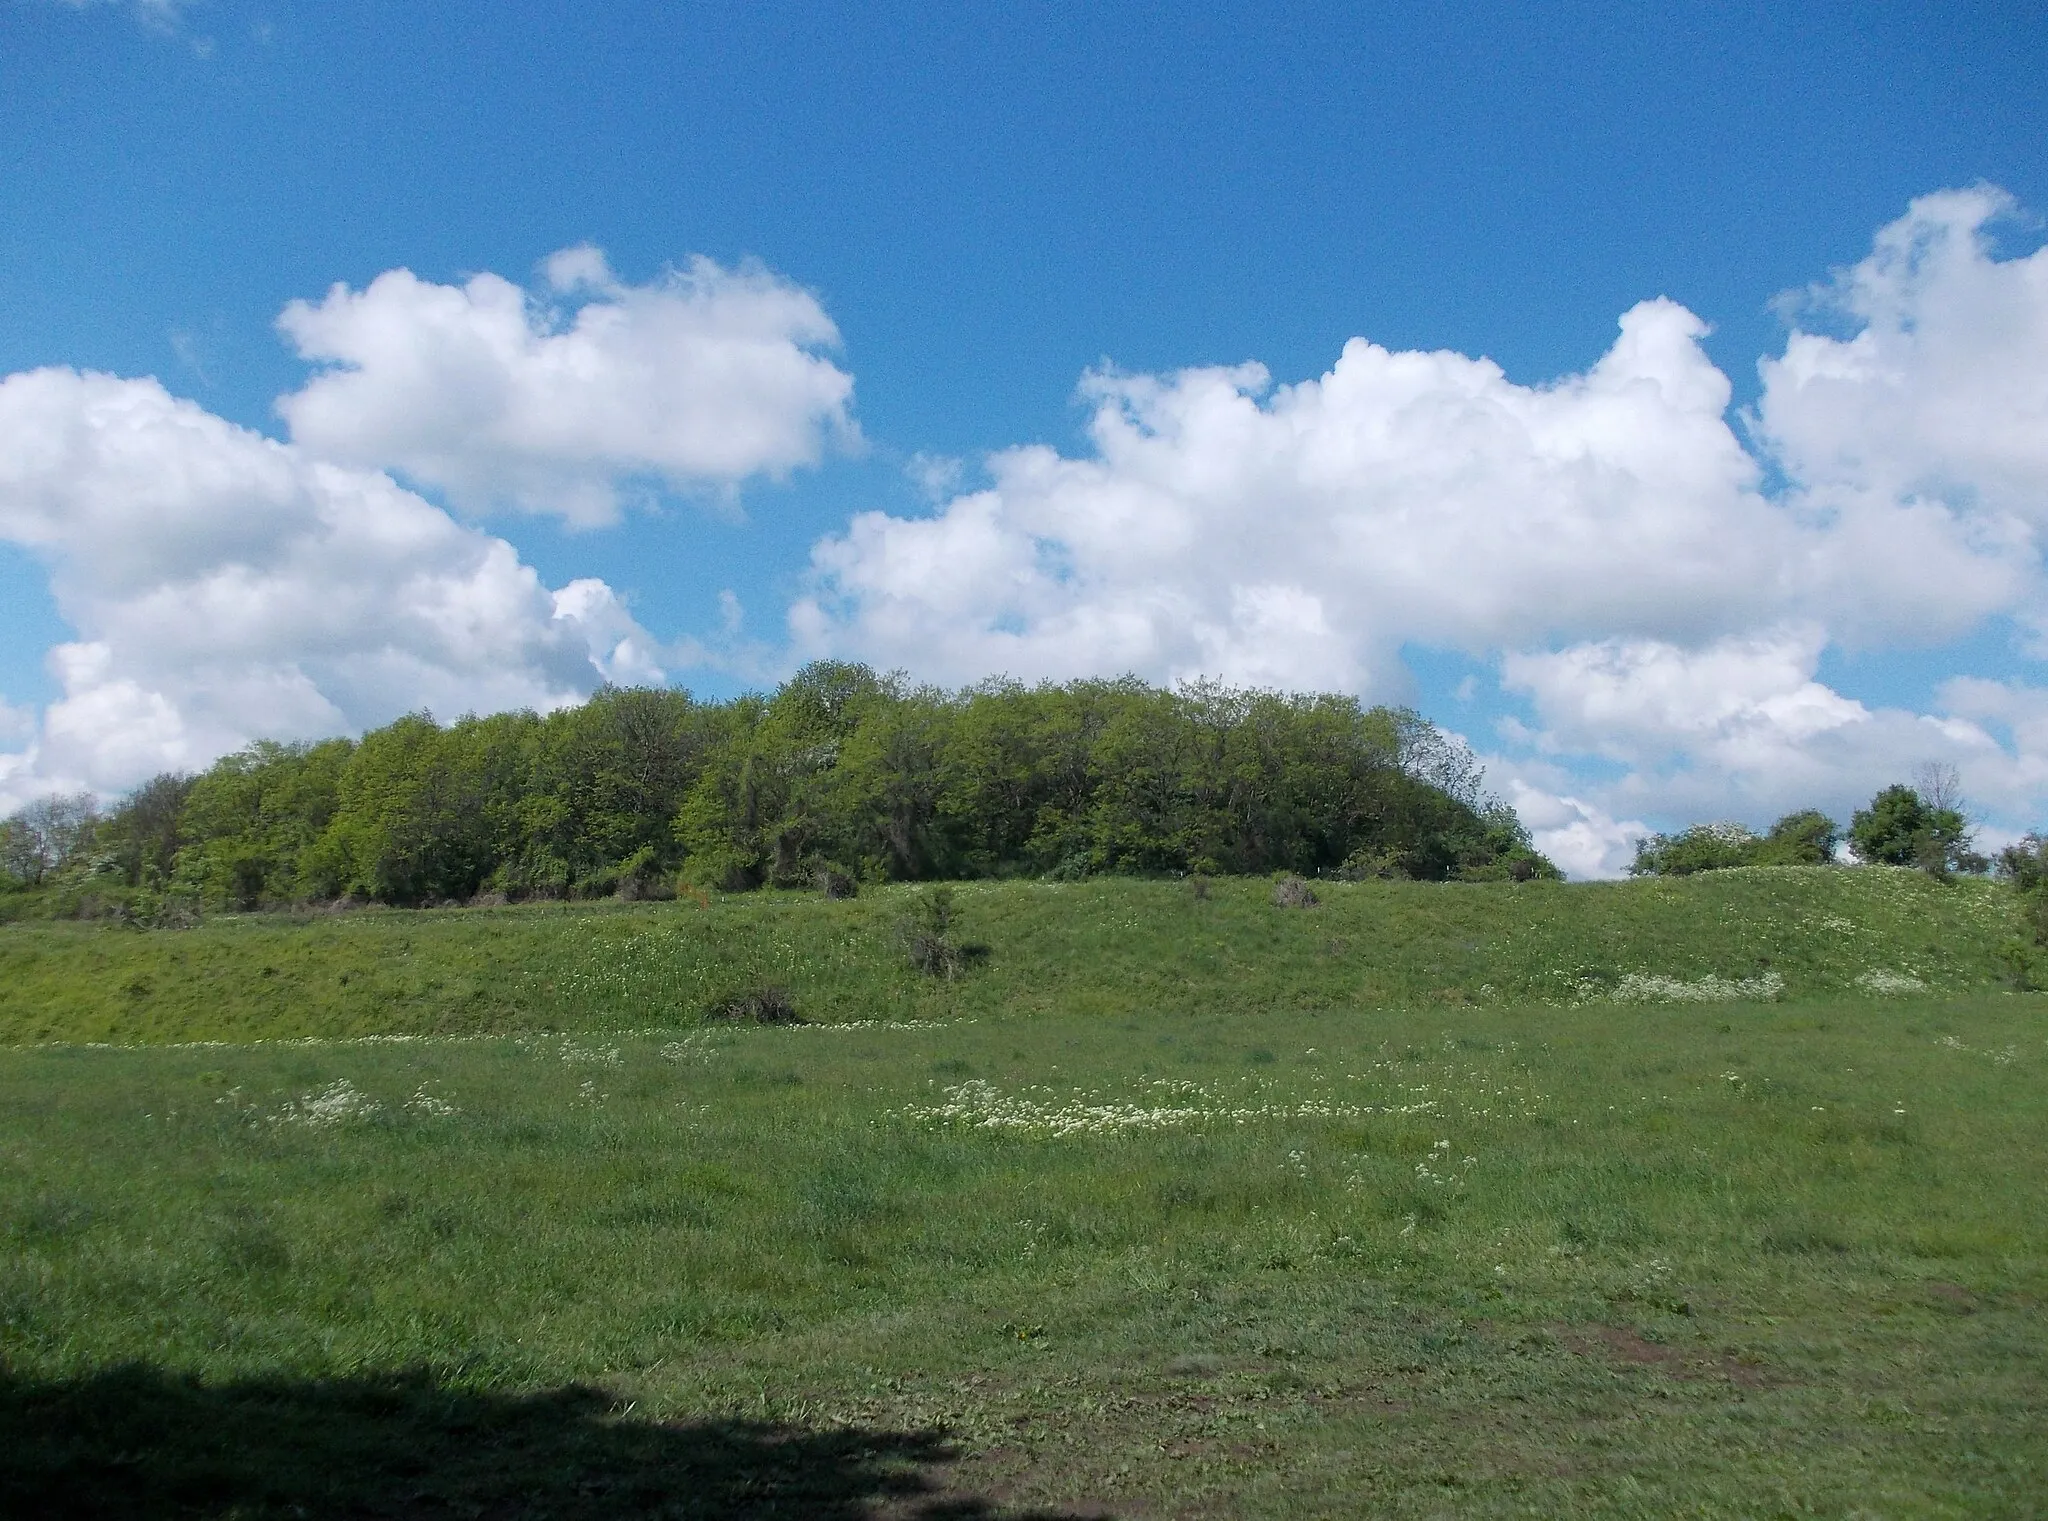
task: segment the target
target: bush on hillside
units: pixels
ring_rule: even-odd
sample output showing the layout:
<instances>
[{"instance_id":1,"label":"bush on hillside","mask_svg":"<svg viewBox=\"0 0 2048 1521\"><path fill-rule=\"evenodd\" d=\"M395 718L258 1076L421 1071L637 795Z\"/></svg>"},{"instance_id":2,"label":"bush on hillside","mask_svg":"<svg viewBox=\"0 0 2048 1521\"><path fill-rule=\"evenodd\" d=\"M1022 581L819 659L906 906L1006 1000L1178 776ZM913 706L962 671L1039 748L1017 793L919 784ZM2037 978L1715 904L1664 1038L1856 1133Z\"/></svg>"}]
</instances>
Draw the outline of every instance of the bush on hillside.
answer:
<instances>
[{"instance_id":1,"label":"bush on hillside","mask_svg":"<svg viewBox=\"0 0 2048 1521\"><path fill-rule=\"evenodd\" d=\"M2048 838L2038 833L2029 833L2018 842L2003 849L1995 861L1998 875L2012 886L2020 898L2025 921L2036 946L2048 946Z\"/></svg>"},{"instance_id":2,"label":"bush on hillside","mask_svg":"<svg viewBox=\"0 0 2048 1521\"><path fill-rule=\"evenodd\" d=\"M1757 865L1823 865L1833 860L1838 837L1836 826L1825 814L1810 809L1783 815L1763 837L1738 822L1725 822L1695 825L1675 834L1655 834L1639 840L1631 873L1638 876L1682 876L1707 871Z\"/></svg>"},{"instance_id":3,"label":"bush on hillside","mask_svg":"<svg viewBox=\"0 0 2048 1521\"><path fill-rule=\"evenodd\" d=\"M1989 863L1971 849L1972 831L1960 809L1943 797L1926 798L1916 788L1897 783L1880 791L1866 808L1854 813L1848 839L1858 858L1866 863L1918 867L1938 877L1953 871L1983 871Z\"/></svg>"},{"instance_id":4,"label":"bush on hillside","mask_svg":"<svg viewBox=\"0 0 2048 1521\"><path fill-rule=\"evenodd\" d=\"M915 896L909 913L898 924L911 966L920 972L951 981L972 967L988 962L991 948L979 943L961 943L954 941L954 892L949 886L938 886Z\"/></svg>"},{"instance_id":5,"label":"bush on hillside","mask_svg":"<svg viewBox=\"0 0 2048 1521\"><path fill-rule=\"evenodd\" d=\"M1275 906L1283 908L1311 908L1318 905L1319 900L1310 884L1298 876L1287 873L1275 881L1272 891L1272 900Z\"/></svg>"},{"instance_id":6,"label":"bush on hillside","mask_svg":"<svg viewBox=\"0 0 2048 1521\"><path fill-rule=\"evenodd\" d=\"M793 1025L807 1023L797 1009L789 992L779 985L764 985L741 991L714 1003L707 1012L707 1018L714 1021L777 1025Z\"/></svg>"}]
</instances>

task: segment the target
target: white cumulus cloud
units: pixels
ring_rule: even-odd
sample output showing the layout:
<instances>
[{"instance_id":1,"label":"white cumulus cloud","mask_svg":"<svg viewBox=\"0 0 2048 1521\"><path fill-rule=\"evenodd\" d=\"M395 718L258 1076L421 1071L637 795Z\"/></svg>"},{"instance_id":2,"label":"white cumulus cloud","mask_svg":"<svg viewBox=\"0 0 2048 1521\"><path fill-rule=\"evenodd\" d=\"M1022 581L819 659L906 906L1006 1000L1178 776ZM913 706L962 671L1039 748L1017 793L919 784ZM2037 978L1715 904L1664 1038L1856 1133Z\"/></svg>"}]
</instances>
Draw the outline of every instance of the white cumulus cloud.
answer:
<instances>
[{"instance_id":1,"label":"white cumulus cloud","mask_svg":"<svg viewBox=\"0 0 2048 1521\"><path fill-rule=\"evenodd\" d=\"M1836 627L1863 633L1955 634L2000 608L2037 616L2040 603L2040 547L2048 526L2048 247L2023 258L1997 259L1990 231L2016 209L2003 191L1980 187L1924 196L1876 236L1871 256L1801 296L1801 321L1854 332L1794 330L1781 357L1760 364L1764 387L1754 421L1764 448L1797 486L1791 499L1806 517L1825 526L1827 546L1814 579L1829 585Z\"/></svg>"},{"instance_id":2,"label":"white cumulus cloud","mask_svg":"<svg viewBox=\"0 0 2048 1521\"><path fill-rule=\"evenodd\" d=\"M78 634L47 657L62 693L43 713L31 741L0 768L0 804L58 786L118 790L161 770L197 767L255 737L294 738L354 730L424 706L446 714L574 702L602 678L659 679L655 645L602 582L583 580L551 593L508 543L461 524L382 474L321 462L171 396L157 382L46 368L0 379L0 538L36 551L49 565L58 610Z\"/></svg>"},{"instance_id":3,"label":"white cumulus cloud","mask_svg":"<svg viewBox=\"0 0 2048 1521\"><path fill-rule=\"evenodd\" d=\"M1576 795L1569 779L1555 767L1495 762L1488 769L1493 784L1529 830L1535 847L1571 878L1610 878L1625 874L1634 859L1636 841L1653 832L1641 820L1616 818L1600 805Z\"/></svg>"},{"instance_id":4,"label":"white cumulus cloud","mask_svg":"<svg viewBox=\"0 0 2048 1521\"><path fill-rule=\"evenodd\" d=\"M815 297L760 267L729 269L701 257L645 286L622 283L595 247L559 251L542 265L546 289L533 293L488 272L459 285L435 284L400 268L383 273L360 291L338 284L319 302L294 301L280 315L279 329L320 372L277 405L296 443L323 460L399 472L469 512L510 506L588 526L615 521L623 502L651 488L721 492L754 475L782 476L860 438L850 410L853 379L819 352L837 345L837 330Z\"/></svg>"},{"instance_id":5,"label":"white cumulus cloud","mask_svg":"<svg viewBox=\"0 0 2048 1521\"><path fill-rule=\"evenodd\" d=\"M1553 755L1591 755L1625 763L1629 772L1604 790L1608 805L1673 812L1692 819L1732 817L1762 821L1799 807L1819 806L1843 818L1886 781L1904 780L1928 760L1955 764L1973 798L2001 809L2025 809L2040 801L2040 783L2027 784L2024 764L1962 705L1948 699L1932 714L1872 706L1843 696L1815 678L1825 636L1810 626L1734 637L1692 649L1656 641L1614 640L1509 656L1503 662L1504 685L1530 695L1542 727L1535 735L1540 751Z\"/></svg>"},{"instance_id":6,"label":"white cumulus cloud","mask_svg":"<svg viewBox=\"0 0 2048 1521\"><path fill-rule=\"evenodd\" d=\"M1684 308L1658 299L1625 314L1616 346L1589 371L1544 388L1515 385L1492 362L1448 353L1397 353L1354 339L1323 378L1273 389L1262 367L1087 377L1094 457L1074 460L1038 446L989 458L992 488L953 499L935 518L864 514L813 553L817 588L792 614L800 646L852 650L950 680L1004 669L1021 676L1116 670L1387 692L1400 683L1392 652L1407 639L1477 648L1620 628L1681 636L1771 614L1785 599L1784 567L1800 553L1800 528L1757 492L1758 469L1725 421L1730 386L1697 345L1704 326Z\"/></svg>"}]
</instances>

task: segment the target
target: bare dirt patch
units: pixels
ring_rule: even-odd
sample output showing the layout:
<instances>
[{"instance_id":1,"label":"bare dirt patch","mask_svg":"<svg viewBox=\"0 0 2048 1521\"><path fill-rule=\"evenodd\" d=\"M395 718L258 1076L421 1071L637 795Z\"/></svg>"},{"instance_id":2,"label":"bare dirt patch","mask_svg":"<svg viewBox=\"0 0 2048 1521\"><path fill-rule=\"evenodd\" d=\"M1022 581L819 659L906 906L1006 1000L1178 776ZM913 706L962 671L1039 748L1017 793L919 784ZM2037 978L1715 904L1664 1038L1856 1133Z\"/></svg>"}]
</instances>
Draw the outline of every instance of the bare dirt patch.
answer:
<instances>
[{"instance_id":1,"label":"bare dirt patch","mask_svg":"<svg viewBox=\"0 0 2048 1521\"><path fill-rule=\"evenodd\" d=\"M1728 1352L1704 1353L1650 1340L1631 1328L1597 1324L1578 1327L1555 1326L1554 1331L1562 1345L1583 1356L1601 1357L1617 1366L1654 1369L1681 1381L1720 1379L1745 1388L1767 1387L1779 1381L1758 1363Z\"/></svg>"}]
</instances>

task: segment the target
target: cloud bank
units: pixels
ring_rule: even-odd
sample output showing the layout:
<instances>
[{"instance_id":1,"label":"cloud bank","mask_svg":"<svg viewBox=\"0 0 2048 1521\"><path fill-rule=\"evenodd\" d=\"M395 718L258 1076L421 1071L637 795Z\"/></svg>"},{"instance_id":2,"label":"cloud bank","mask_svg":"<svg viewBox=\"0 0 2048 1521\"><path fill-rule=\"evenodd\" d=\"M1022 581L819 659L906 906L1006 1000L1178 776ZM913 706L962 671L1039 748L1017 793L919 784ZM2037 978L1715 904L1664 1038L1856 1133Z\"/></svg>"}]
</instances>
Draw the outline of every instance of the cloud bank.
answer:
<instances>
[{"instance_id":1,"label":"cloud bank","mask_svg":"<svg viewBox=\"0 0 2048 1521\"><path fill-rule=\"evenodd\" d=\"M321 460L396 471L469 513L505 508L555 515L583 527L612 523L635 489L727 492L752 475L780 476L860 441L850 410L852 379L818 352L837 345L838 332L815 297L761 268L726 269L702 257L646 286L621 283L599 250L588 246L563 250L543 263L545 290L534 294L488 272L457 286L433 284L403 269L385 272L359 292L338 284L319 303L291 302L277 324L301 357L322 367L305 386L277 403L294 442Z\"/></svg>"},{"instance_id":2,"label":"cloud bank","mask_svg":"<svg viewBox=\"0 0 2048 1521\"><path fill-rule=\"evenodd\" d=\"M601 679L660 680L654 645L602 582L578 581L551 593L508 543L465 526L380 473L323 463L172 397L156 382L45 368L0 380L0 536L45 558L60 612L81 637L49 652L62 693L27 734L15 708L0 715L25 748L0 761L0 808L51 788L122 789L158 771L195 768L257 736L290 739L354 730L424 706L448 713L575 702Z\"/></svg>"}]
</instances>

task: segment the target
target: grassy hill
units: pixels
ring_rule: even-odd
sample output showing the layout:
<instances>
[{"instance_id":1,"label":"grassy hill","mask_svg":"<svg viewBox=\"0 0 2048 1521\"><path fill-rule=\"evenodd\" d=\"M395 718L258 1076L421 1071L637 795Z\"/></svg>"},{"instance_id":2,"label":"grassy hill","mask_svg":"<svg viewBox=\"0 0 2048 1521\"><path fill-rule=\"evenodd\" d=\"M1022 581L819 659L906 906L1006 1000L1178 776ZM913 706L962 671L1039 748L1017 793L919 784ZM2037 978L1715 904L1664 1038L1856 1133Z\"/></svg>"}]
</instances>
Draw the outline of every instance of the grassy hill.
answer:
<instances>
[{"instance_id":1,"label":"grassy hill","mask_svg":"<svg viewBox=\"0 0 2048 1521\"><path fill-rule=\"evenodd\" d=\"M219 917L191 930L149 932L73 922L22 923L0 929L0 1043L64 1040L143 1044L203 1040L649 1028L692 1024L725 1000L768 985L784 989L808 1021L1129 1013L1232 1013L1444 1004L1566 1004L1614 997L1673 997L1673 983L1782 981L1784 997L1859 996L1874 977L1895 989L1956 993L2010 985L2005 949L2020 933L2011 897L1993 884L1887 869L1752 868L1679 879L1600 884L1317 883L1318 907L1279 909L1262 880L1217 880L1203 898L1186 882L1107 879L1070 884L978 883L955 888L956 940L988 946L988 959L956 982L938 981L910 969L899 929L924 889L888 887L845 902L774 892L649 904L597 904Z\"/></svg>"},{"instance_id":2,"label":"grassy hill","mask_svg":"<svg viewBox=\"0 0 2048 1521\"><path fill-rule=\"evenodd\" d=\"M990 950L957 981L914 972L899 928L918 898L896 889L841 902L766 893L715 901L229 918L177 933L30 923L0 933L0 1514L141 1518L563 1517L576 1521L1071 1521L1107 1517L1949 1517L2039 1514L2048 1486L2048 999L2007 990L2012 902L1994 886L1881 870L1763 869L1618 885L1328 885L1317 908L1280 909L1265 882L963 886L955 938ZM810 1024L702 1023L705 1009L774 984ZM1712 996L1713 1009L1619 1007Z\"/></svg>"}]
</instances>

